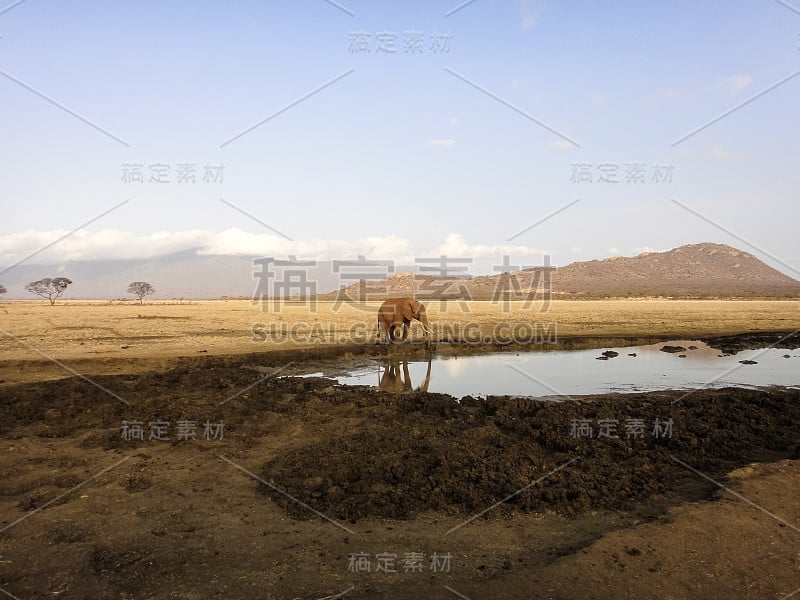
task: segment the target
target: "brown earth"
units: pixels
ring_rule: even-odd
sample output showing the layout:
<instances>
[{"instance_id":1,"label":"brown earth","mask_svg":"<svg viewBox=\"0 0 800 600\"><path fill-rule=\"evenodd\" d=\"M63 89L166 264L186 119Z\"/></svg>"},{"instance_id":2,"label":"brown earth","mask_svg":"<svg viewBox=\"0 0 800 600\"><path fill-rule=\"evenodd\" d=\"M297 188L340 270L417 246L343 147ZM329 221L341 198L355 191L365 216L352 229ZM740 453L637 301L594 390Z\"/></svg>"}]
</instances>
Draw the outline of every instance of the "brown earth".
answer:
<instances>
[{"instance_id":1,"label":"brown earth","mask_svg":"<svg viewBox=\"0 0 800 600\"><path fill-rule=\"evenodd\" d=\"M329 347L237 356L184 358L176 368L157 369L153 359L144 371L90 377L94 384L79 378L0 385L0 589L15 598L460 598L780 598L800 588L800 504L795 500L800 478L800 391L734 389L594 396L561 403L496 397L481 401L418 392L395 395L364 387L341 388L325 378L268 377L291 362L307 368L353 360L354 348ZM170 441L125 441L120 434L123 420L153 421L171 421ZM572 437L573 419L618 418L620 439ZM181 418L198 421L197 440L176 440L175 425ZM642 438L625 438L625 419L644 419L648 430ZM650 430L654 419L673 419L672 437L655 438ZM204 421L224 423L224 439L202 439ZM350 572L349 559L358 552L370 556L370 572ZM380 553L396 554L396 574L376 570ZM423 553L422 570L403 571L405 553ZM448 571L431 570L432 554L452 556ZM765 345L783 336L777 333L738 343L739 347ZM423 351L413 346L390 351L412 356ZM365 347L369 356L389 352L385 346Z\"/></svg>"}]
</instances>

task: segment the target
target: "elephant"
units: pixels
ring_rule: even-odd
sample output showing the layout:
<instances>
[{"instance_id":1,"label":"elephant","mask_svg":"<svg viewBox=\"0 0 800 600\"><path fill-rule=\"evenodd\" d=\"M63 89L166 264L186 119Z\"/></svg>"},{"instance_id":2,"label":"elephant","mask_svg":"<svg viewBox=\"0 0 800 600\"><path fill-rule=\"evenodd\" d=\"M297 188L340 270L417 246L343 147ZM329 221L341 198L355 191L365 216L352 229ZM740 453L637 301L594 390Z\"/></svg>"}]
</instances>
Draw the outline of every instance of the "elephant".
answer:
<instances>
[{"instance_id":1,"label":"elephant","mask_svg":"<svg viewBox=\"0 0 800 600\"><path fill-rule=\"evenodd\" d=\"M402 325L402 342L407 339L409 327L413 319L419 320L425 331L428 350L431 348L431 335L432 331L427 319L426 310L423 304L409 297L386 299L379 309L378 314L379 337L381 328L390 343L398 341L395 330Z\"/></svg>"},{"instance_id":2,"label":"elephant","mask_svg":"<svg viewBox=\"0 0 800 600\"><path fill-rule=\"evenodd\" d=\"M413 391L413 385L410 377L408 361L402 361L402 373L400 363L398 360L390 360L385 366L378 386L380 390L392 392ZM426 376L424 381L417 390L427 392L429 386L431 375L431 360L428 360Z\"/></svg>"}]
</instances>

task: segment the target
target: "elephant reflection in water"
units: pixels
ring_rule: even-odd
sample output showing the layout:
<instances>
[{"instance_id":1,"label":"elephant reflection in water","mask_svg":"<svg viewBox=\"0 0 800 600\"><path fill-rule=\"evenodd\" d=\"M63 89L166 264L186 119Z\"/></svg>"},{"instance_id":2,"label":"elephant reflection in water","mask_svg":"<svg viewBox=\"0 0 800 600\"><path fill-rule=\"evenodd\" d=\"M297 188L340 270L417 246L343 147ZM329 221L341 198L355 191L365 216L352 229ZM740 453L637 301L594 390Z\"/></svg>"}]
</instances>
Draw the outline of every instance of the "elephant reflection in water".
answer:
<instances>
[{"instance_id":1,"label":"elephant reflection in water","mask_svg":"<svg viewBox=\"0 0 800 600\"><path fill-rule=\"evenodd\" d=\"M414 390L409 371L409 364L407 360L402 360L402 373L401 370L400 361L395 359L390 359L384 368L379 384L379 390L394 392L412 391ZM426 375L423 383L416 389L427 393L431 376L431 361L428 359Z\"/></svg>"}]
</instances>

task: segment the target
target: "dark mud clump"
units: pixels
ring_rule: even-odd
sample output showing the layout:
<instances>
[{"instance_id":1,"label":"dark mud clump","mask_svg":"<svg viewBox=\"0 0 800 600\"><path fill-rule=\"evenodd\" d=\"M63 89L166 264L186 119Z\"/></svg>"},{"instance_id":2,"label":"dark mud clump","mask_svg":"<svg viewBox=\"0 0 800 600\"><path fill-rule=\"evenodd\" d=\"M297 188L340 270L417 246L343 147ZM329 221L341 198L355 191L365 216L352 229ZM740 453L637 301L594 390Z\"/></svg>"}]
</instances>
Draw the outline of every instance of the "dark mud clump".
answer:
<instances>
[{"instance_id":1,"label":"dark mud clump","mask_svg":"<svg viewBox=\"0 0 800 600\"><path fill-rule=\"evenodd\" d=\"M676 353L685 352L686 348L682 346L664 345L660 350L667 353Z\"/></svg>"},{"instance_id":2,"label":"dark mud clump","mask_svg":"<svg viewBox=\"0 0 800 600\"><path fill-rule=\"evenodd\" d=\"M698 478L675 458L714 477L753 461L790 457L800 445L800 433L792 426L800 416L800 391L730 389L697 391L688 396L683 392L655 393L621 397L611 395L560 402L497 398L460 404L447 397L421 393L397 398L372 394L380 399L372 402L364 389L364 410L368 417L363 426L315 444L283 453L264 465L261 474L267 482L322 513L352 522L367 516L405 519L427 510L466 514L476 513L507 497L502 508L526 511L552 510L569 516L595 509L629 509L646 498L668 494L682 485L697 488ZM261 489L296 518L308 518L312 512L263 483ZM662 427L671 420L671 437L653 435L657 418ZM628 435L628 426L638 421L644 428L640 435ZM591 436L578 437L582 423L591 429Z\"/></svg>"},{"instance_id":3,"label":"dark mud clump","mask_svg":"<svg viewBox=\"0 0 800 600\"><path fill-rule=\"evenodd\" d=\"M778 332L774 333L757 333L738 335L709 337L702 340L713 348L721 350L723 354L734 355L740 351L754 349L768 348L771 347L785 349L796 349L800 347L800 334L792 332Z\"/></svg>"}]
</instances>

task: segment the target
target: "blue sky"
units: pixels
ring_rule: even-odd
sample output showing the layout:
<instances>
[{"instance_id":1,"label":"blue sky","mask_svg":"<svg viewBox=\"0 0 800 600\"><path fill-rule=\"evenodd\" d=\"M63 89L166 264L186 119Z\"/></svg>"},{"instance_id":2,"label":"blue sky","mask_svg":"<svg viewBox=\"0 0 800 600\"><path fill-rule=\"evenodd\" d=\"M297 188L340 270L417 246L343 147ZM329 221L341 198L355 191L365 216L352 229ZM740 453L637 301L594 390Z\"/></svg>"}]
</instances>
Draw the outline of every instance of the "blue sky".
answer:
<instances>
[{"instance_id":1,"label":"blue sky","mask_svg":"<svg viewBox=\"0 0 800 600\"><path fill-rule=\"evenodd\" d=\"M798 101L800 76L782 84L674 146L675 141L800 70L800 14L776 1L638 2L615 3L478 0L445 17L460 1L386 2L305 0L292 2L53 2L27 0L0 15L0 129L3 133L0 238L0 264L9 265L126 199L127 203L31 260L50 263L71 259L147 256L199 245L205 252L317 258L392 258L401 262L443 253L474 257L480 266L507 252L532 265L546 252L555 264L707 241L736 245L797 278L800 260L794 217L800 183ZM142 164L145 183L125 183L121 175L127 164ZM197 183L176 182L180 162L197 165ZM202 182L203 165L225 165L222 182ZM152 164L167 165L171 183L148 182ZM425 42L421 52L404 52L404 38L418 31ZM377 34L394 36L396 53L377 51ZM631 162L642 164L644 183L625 182ZM671 182L652 180L655 164L672 166ZM349 43L356 32L367 36L370 52L357 52ZM752 247L679 206L672 198L746 240ZM514 235L580 197L580 201L518 237ZM618 184L598 182L603 164L617 173ZM449 46L436 52L431 47L432 34L446 35ZM283 112L230 143L224 142L286 107ZM273 228L292 242L221 202L221 198ZM570 181L579 163L593 183Z\"/></svg>"}]
</instances>

